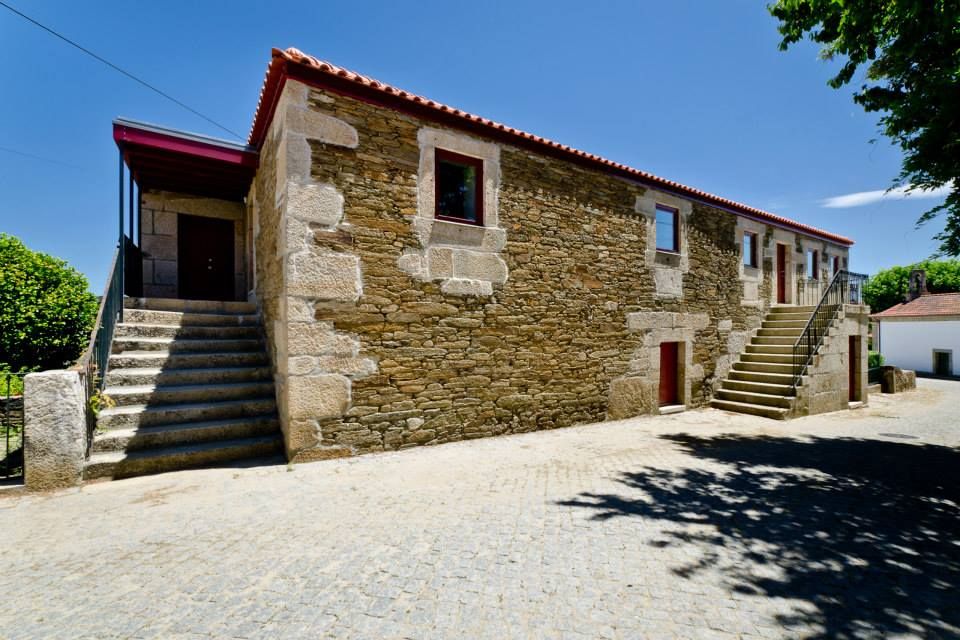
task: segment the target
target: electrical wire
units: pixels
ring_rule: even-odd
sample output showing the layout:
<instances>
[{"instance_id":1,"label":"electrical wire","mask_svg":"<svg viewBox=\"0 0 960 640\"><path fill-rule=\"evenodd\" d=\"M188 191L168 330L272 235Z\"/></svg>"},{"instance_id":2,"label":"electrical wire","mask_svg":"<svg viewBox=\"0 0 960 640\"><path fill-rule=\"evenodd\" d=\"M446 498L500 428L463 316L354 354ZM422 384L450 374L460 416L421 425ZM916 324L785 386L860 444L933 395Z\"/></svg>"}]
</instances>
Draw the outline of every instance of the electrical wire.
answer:
<instances>
[{"instance_id":1,"label":"electrical wire","mask_svg":"<svg viewBox=\"0 0 960 640\"><path fill-rule=\"evenodd\" d=\"M240 140L245 140L242 136L154 86L86 48L16 9L5 2L0 0L0 5L24 19L83 52L111 68L190 112Z\"/></svg>"}]
</instances>

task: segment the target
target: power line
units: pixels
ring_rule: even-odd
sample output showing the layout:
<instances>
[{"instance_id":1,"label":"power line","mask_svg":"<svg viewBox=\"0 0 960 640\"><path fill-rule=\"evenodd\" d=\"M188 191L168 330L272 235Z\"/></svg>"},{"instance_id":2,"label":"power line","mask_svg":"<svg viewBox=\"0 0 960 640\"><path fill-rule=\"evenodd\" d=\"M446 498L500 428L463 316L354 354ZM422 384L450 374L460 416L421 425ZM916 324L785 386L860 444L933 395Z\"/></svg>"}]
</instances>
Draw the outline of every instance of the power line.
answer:
<instances>
[{"instance_id":1,"label":"power line","mask_svg":"<svg viewBox=\"0 0 960 640\"><path fill-rule=\"evenodd\" d=\"M222 130L227 132L239 140L244 140L242 136L166 93L154 86L84 47L23 13L1 0L0 5L45 31L69 44L104 64L174 103Z\"/></svg>"},{"instance_id":2,"label":"power line","mask_svg":"<svg viewBox=\"0 0 960 640\"><path fill-rule=\"evenodd\" d=\"M8 153L28 158L39 161L51 163L79 170L86 170L85 168L77 165L67 163L54 159L36 155L10 148L0 146L0 152Z\"/></svg>"}]
</instances>

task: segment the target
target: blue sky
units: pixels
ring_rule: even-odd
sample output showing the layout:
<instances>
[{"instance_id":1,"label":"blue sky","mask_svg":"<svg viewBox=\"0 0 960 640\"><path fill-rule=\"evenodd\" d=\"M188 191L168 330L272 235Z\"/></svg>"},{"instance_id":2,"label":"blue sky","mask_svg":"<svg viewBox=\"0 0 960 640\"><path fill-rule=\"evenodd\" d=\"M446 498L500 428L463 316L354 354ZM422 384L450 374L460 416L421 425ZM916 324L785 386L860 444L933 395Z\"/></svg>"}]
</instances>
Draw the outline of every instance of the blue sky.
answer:
<instances>
[{"instance_id":1,"label":"blue sky","mask_svg":"<svg viewBox=\"0 0 960 640\"><path fill-rule=\"evenodd\" d=\"M776 25L760 0L583 3L570 1L465 3L422 1L417 3L344 1L295 3L108 0L90 3L8 0L13 5L246 137L272 47L292 47L426 96L668 178L854 238L851 269L866 272L923 259L935 250L940 223L914 229L916 217L939 200L856 197L871 204L855 207L825 208L827 198L886 189L899 170L900 152L877 134L876 119L852 103L849 90L832 90L825 84L832 71L810 43L779 53ZM111 137L111 119L122 116L218 136L228 135L0 7L0 149L0 165L0 231L20 236L29 246L65 258L90 277L92 290L101 291L115 242L117 151Z\"/></svg>"}]
</instances>

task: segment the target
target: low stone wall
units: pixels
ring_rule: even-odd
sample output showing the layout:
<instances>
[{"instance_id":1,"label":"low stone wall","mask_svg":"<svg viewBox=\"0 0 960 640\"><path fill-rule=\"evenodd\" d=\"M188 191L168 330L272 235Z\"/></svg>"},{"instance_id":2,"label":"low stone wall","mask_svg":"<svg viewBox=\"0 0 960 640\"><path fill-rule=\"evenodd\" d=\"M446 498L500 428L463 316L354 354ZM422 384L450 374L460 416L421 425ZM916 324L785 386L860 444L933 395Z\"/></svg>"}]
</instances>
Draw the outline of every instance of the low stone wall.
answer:
<instances>
[{"instance_id":1,"label":"low stone wall","mask_svg":"<svg viewBox=\"0 0 960 640\"><path fill-rule=\"evenodd\" d=\"M808 370L804 383L798 387L798 398L793 410L793 416L810 415L848 409L850 401L850 337L856 337L859 341L859 360L854 363L856 384L853 396L857 401L868 402L867 384L868 370L866 337L868 333L869 307L862 305L844 305Z\"/></svg>"},{"instance_id":2,"label":"low stone wall","mask_svg":"<svg viewBox=\"0 0 960 640\"><path fill-rule=\"evenodd\" d=\"M881 389L883 393L898 393L915 389L916 387L916 372L909 370L904 370L894 366L881 366Z\"/></svg>"},{"instance_id":3,"label":"low stone wall","mask_svg":"<svg viewBox=\"0 0 960 640\"><path fill-rule=\"evenodd\" d=\"M55 370L28 374L24 379L24 460L25 484L28 490L46 490L78 485L81 481L87 442L87 421L84 389L79 371Z\"/></svg>"}]
</instances>

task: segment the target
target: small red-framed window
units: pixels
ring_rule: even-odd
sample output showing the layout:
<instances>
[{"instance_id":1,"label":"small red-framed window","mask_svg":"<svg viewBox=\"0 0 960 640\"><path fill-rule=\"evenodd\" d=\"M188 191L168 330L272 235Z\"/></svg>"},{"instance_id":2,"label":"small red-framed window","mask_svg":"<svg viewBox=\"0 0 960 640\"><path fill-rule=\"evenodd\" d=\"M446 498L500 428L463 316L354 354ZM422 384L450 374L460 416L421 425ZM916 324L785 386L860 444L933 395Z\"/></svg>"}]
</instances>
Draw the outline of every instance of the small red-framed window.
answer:
<instances>
[{"instance_id":1,"label":"small red-framed window","mask_svg":"<svg viewBox=\"0 0 960 640\"><path fill-rule=\"evenodd\" d=\"M757 246L758 234L751 232L744 232L743 237L742 249L743 251L743 264L748 267L756 268L758 264L757 257Z\"/></svg>"},{"instance_id":2,"label":"small red-framed window","mask_svg":"<svg viewBox=\"0 0 960 640\"><path fill-rule=\"evenodd\" d=\"M840 256L833 256L832 261L832 272L834 276L839 272L841 268L840 266L841 262L840 260Z\"/></svg>"},{"instance_id":3,"label":"small red-framed window","mask_svg":"<svg viewBox=\"0 0 960 640\"><path fill-rule=\"evenodd\" d=\"M657 204L655 214L655 227L656 250L679 253L680 245L679 210L665 205Z\"/></svg>"},{"instance_id":4,"label":"small red-framed window","mask_svg":"<svg viewBox=\"0 0 960 640\"><path fill-rule=\"evenodd\" d=\"M819 251L812 249L808 249L808 257L807 264L808 270L807 277L812 280L819 280Z\"/></svg>"},{"instance_id":5,"label":"small red-framed window","mask_svg":"<svg viewBox=\"0 0 960 640\"><path fill-rule=\"evenodd\" d=\"M438 219L483 226L483 160L442 149L435 149L435 217Z\"/></svg>"}]
</instances>

